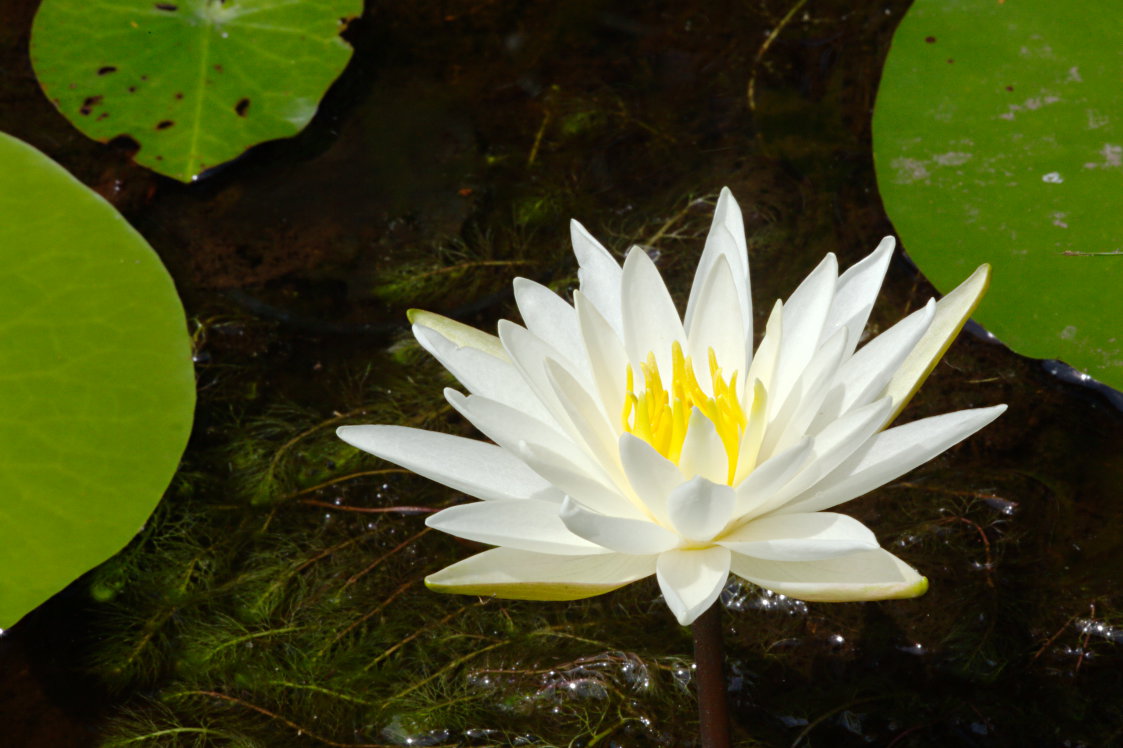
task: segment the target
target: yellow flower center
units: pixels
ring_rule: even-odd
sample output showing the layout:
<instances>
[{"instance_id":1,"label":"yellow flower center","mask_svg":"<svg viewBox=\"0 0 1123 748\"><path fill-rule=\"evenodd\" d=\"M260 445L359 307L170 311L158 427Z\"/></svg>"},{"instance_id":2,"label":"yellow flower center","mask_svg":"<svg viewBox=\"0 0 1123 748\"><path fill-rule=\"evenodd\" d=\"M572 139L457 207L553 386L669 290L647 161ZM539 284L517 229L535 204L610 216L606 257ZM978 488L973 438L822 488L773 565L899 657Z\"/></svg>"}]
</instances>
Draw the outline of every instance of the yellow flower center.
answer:
<instances>
[{"instance_id":1,"label":"yellow flower center","mask_svg":"<svg viewBox=\"0 0 1123 748\"><path fill-rule=\"evenodd\" d=\"M634 371L629 363L626 372L626 395L621 418L624 430L644 440L670 461L678 465L692 412L695 407L713 423L726 451L728 462L728 482L732 484L736 471L740 442L748 421L736 390L737 371L727 379L723 378L713 348L709 349L709 370L712 395L706 393L699 384L690 358L684 356L680 344L676 341L672 347L672 374L669 387L665 387L653 352L648 354L646 360L640 366L644 380L643 393L636 395Z\"/></svg>"}]
</instances>

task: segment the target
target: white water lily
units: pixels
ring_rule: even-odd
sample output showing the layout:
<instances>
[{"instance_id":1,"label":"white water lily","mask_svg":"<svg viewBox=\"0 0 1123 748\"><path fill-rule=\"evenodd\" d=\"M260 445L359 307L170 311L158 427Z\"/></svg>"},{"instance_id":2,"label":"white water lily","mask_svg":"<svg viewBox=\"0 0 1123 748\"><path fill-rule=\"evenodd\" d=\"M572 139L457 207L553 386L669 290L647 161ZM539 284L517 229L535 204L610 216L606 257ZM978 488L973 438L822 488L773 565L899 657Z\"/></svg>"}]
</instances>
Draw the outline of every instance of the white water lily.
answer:
<instances>
[{"instance_id":1,"label":"white water lily","mask_svg":"<svg viewBox=\"0 0 1123 748\"><path fill-rule=\"evenodd\" d=\"M776 302L755 353L747 251L740 209L727 189L722 191L684 315L680 316L652 259L634 246L621 266L578 222L571 225L580 283L572 305L538 283L517 277L514 295L525 325L502 320L496 337L430 312L411 313L415 337L470 393L447 389L444 396L492 443L399 426L342 426L338 436L357 447L483 501L449 507L427 518L427 525L457 536L497 546L445 568L425 580L436 591L539 600L571 600L597 595L655 574L667 604L681 624L690 624L717 599L730 573L784 595L808 601L875 600L923 595L928 580L879 545L872 531L850 516L826 511L895 479L980 429L999 415L1006 406L957 411L887 429L954 338L986 289L990 269L984 265L951 294L929 303L859 348L859 340L892 254L894 240L886 237L874 252L839 276L836 258L830 253L785 302Z\"/></svg>"}]
</instances>

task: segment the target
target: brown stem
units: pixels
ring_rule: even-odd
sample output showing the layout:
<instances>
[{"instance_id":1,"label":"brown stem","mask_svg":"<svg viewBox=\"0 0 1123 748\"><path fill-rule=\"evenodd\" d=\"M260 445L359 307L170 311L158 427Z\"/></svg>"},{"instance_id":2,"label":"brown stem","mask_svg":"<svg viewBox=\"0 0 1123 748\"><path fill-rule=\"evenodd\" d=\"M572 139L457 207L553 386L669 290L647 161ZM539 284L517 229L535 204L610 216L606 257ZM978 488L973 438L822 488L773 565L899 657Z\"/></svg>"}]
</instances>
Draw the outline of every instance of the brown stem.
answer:
<instances>
[{"instance_id":1,"label":"brown stem","mask_svg":"<svg viewBox=\"0 0 1123 748\"><path fill-rule=\"evenodd\" d=\"M697 689L701 744L702 748L729 748L731 740L724 666L720 602L715 602L709 609L695 620L692 626L694 641Z\"/></svg>"}]
</instances>

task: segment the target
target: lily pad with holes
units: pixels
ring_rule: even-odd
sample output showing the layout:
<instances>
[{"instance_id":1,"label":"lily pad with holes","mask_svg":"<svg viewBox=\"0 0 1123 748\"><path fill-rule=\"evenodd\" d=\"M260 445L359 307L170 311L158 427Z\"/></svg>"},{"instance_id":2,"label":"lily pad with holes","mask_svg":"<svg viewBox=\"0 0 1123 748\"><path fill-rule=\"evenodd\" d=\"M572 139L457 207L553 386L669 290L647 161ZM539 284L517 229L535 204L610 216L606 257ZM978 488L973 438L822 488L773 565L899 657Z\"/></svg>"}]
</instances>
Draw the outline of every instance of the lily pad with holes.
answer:
<instances>
[{"instance_id":1,"label":"lily pad with holes","mask_svg":"<svg viewBox=\"0 0 1123 748\"><path fill-rule=\"evenodd\" d=\"M123 136L140 145L135 160L157 172L187 182L206 170L234 158L256 143L297 134L315 114L320 99L348 62L352 49L339 35L350 19L362 13L362 0L72 0L43 0L35 19L31 42L31 59L44 92L70 121L87 136L105 142Z\"/></svg>"},{"instance_id":2,"label":"lily pad with holes","mask_svg":"<svg viewBox=\"0 0 1123 748\"><path fill-rule=\"evenodd\" d=\"M878 181L885 205L909 253L940 291L948 291L982 261L994 266L992 288L976 319L1020 353L1039 358L1059 358L1114 387L1123 390L1123 107L1123 28L1118 0L1088 0L1070 8L1048 0L987 1L971 0L916 0L896 31L884 70L874 115L874 147Z\"/></svg>"},{"instance_id":3,"label":"lily pad with holes","mask_svg":"<svg viewBox=\"0 0 1123 748\"><path fill-rule=\"evenodd\" d=\"M0 279L0 569L0 628L8 627L74 579L120 550L142 527L170 481L189 436L194 406L194 379L185 316L173 283L154 251L109 204L36 149L0 133L0 260L5 271Z\"/></svg>"}]
</instances>

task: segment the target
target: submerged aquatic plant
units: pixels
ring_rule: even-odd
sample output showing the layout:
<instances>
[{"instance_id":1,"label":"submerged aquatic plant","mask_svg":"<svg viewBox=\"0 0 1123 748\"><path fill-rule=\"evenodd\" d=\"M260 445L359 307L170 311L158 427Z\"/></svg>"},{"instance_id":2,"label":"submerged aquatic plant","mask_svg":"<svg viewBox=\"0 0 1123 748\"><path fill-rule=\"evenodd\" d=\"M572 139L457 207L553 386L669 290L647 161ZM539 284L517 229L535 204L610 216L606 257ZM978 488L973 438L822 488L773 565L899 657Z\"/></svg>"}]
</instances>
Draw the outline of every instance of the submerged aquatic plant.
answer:
<instances>
[{"instance_id":1,"label":"submerged aquatic plant","mask_svg":"<svg viewBox=\"0 0 1123 748\"><path fill-rule=\"evenodd\" d=\"M777 301L754 353L747 247L740 210L728 189L722 191L684 315L681 319L657 268L642 248L632 247L622 266L575 221L571 227L580 280L572 305L532 280L515 279L515 297L526 326L502 320L496 337L428 312L412 312L413 334L471 393L445 390L449 402L495 444L389 424L340 427L338 434L346 442L483 501L448 508L428 518L427 525L460 537L498 546L429 575L425 583L436 591L536 600L570 600L597 595L653 574L678 622L688 626L715 602L730 573L787 596L814 601L872 600L923 595L928 580L880 546L871 530L847 515L825 511L891 481L987 425L1005 406L950 412L886 430L953 339L987 287L987 265L940 302L932 301L859 349L857 345L895 247L892 237L840 276L830 253L785 302Z\"/></svg>"}]
</instances>

